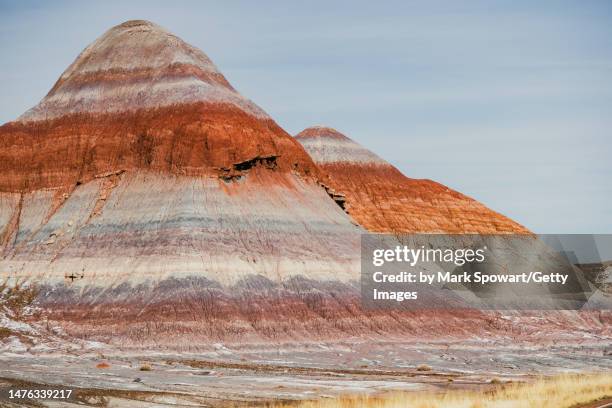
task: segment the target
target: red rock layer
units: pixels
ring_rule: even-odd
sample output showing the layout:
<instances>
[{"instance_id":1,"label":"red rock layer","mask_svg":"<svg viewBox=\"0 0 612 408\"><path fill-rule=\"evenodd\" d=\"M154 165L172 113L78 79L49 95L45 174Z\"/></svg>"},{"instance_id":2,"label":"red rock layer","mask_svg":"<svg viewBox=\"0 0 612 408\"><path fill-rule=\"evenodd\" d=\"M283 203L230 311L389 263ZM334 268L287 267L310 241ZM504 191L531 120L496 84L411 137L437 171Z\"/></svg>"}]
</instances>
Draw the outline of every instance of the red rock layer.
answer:
<instances>
[{"instance_id":1,"label":"red rock layer","mask_svg":"<svg viewBox=\"0 0 612 408\"><path fill-rule=\"evenodd\" d=\"M362 307L359 290L349 285L336 282L323 283L296 278L279 285L264 279L245 281L226 290L195 280L173 280L161 282L158 287L139 291L147 294L143 298L138 290L126 287L114 289L110 297L92 290L87 294L98 303L92 305L87 298L80 302L71 298L70 291L63 292L61 298L47 298L45 305L49 311L48 318L62 325L71 335L126 345L161 345L176 348L195 346L211 341L238 342L265 342L331 340L368 337L389 340L434 340L478 338L524 340L573 339L588 336L610 337L611 314L576 311L563 311L551 313L533 312L490 312L466 309L456 310L367 310ZM178 293L182 302L175 300Z\"/></svg>"},{"instance_id":2,"label":"red rock layer","mask_svg":"<svg viewBox=\"0 0 612 408\"><path fill-rule=\"evenodd\" d=\"M0 191L32 191L43 188L74 186L99 176L122 170L139 169L161 171L181 175L240 175L235 165L251 161L254 166L258 158L270 158L269 165L280 171L287 172L295 170L304 175L316 176L317 168L301 146L272 120L255 117L231 105L202 103L144 109L134 112L112 113L77 113L49 120L7 123L0 128Z\"/></svg>"},{"instance_id":3,"label":"red rock layer","mask_svg":"<svg viewBox=\"0 0 612 408\"><path fill-rule=\"evenodd\" d=\"M397 169L335 130L324 127L313 127L302 131L296 137L304 146L316 163L329 177L330 187L338 193L345 195L347 211L357 222L369 231L395 233L529 233L527 229L503 215L491 210L475 200L434 181L423 179L414 179L406 177Z\"/></svg>"}]
</instances>

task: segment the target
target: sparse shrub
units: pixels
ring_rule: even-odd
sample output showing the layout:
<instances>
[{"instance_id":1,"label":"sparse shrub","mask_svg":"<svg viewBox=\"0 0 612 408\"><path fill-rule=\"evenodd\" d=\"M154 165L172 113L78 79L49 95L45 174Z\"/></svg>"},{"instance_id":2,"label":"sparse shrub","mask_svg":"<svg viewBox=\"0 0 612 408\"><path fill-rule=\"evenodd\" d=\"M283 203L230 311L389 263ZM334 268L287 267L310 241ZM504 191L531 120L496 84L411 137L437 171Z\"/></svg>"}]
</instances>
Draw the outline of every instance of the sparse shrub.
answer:
<instances>
[{"instance_id":1,"label":"sparse shrub","mask_svg":"<svg viewBox=\"0 0 612 408\"><path fill-rule=\"evenodd\" d=\"M420 372L425 372L433 370L431 369L433 368L428 365L424 364L420 364L422 365L417 366L416 370Z\"/></svg>"},{"instance_id":2,"label":"sparse shrub","mask_svg":"<svg viewBox=\"0 0 612 408\"><path fill-rule=\"evenodd\" d=\"M12 320L20 320L27 315L31 315L34 309L31 307L39 292L35 286L19 281L13 284L9 283L9 279L7 278L0 282L0 315ZM0 340L19 334L19 332L6 327L0 327Z\"/></svg>"},{"instance_id":3,"label":"sparse shrub","mask_svg":"<svg viewBox=\"0 0 612 408\"><path fill-rule=\"evenodd\" d=\"M14 334L13 333L10 329L4 327L0 327L0 340L1 340L10 336Z\"/></svg>"},{"instance_id":4,"label":"sparse shrub","mask_svg":"<svg viewBox=\"0 0 612 408\"><path fill-rule=\"evenodd\" d=\"M151 366L147 364L142 364L144 365L141 365L139 370L142 371L150 371L152 370Z\"/></svg>"},{"instance_id":5,"label":"sparse shrub","mask_svg":"<svg viewBox=\"0 0 612 408\"><path fill-rule=\"evenodd\" d=\"M491 384L501 384L503 383L499 378L495 377L493 378L488 382Z\"/></svg>"},{"instance_id":6,"label":"sparse shrub","mask_svg":"<svg viewBox=\"0 0 612 408\"><path fill-rule=\"evenodd\" d=\"M32 305L38 294L39 290L36 286L17 281L14 285L9 284L8 279L6 279L0 283L0 312L3 308L7 309L10 314L17 318L23 315L26 308Z\"/></svg>"}]
</instances>

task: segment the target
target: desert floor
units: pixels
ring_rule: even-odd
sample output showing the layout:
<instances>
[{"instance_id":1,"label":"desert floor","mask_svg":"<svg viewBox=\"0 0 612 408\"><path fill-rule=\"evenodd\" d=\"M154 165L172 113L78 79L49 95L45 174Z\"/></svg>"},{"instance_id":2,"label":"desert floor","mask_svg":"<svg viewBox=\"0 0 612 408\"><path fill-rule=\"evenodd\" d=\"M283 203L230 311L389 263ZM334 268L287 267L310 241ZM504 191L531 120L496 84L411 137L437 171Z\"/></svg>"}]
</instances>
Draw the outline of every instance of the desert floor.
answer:
<instances>
[{"instance_id":1,"label":"desert floor","mask_svg":"<svg viewBox=\"0 0 612 408\"><path fill-rule=\"evenodd\" d=\"M250 406L265 405L272 401L295 401L347 395L376 395L389 392L415 391L425 393L449 390L487 390L500 384L533 381L541 376L553 376L561 373L612 372L611 342L598 339L588 339L581 343L540 345L502 341L477 340L457 342L439 341L406 343L357 340L347 342L267 345L257 344L234 346L219 343L205 349L187 352L120 349L93 342L83 342L62 346L43 345L21 349L17 343L0 351L0 406L34 406L34 401L20 401L18 405L8 397L7 391L9 387L28 388L52 387L74 389L70 401L43 400L36 406L63 407L80 404L114 407L165 406Z\"/></svg>"}]
</instances>

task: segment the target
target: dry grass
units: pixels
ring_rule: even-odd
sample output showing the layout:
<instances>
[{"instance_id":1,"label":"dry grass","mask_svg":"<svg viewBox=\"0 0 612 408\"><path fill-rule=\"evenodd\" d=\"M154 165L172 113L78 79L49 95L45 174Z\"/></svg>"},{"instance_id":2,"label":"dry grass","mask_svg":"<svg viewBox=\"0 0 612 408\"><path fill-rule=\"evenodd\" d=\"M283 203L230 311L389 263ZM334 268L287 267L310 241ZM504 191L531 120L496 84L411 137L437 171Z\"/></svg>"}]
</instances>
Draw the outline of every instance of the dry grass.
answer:
<instances>
[{"instance_id":1,"label":"dry grass","mask_svg":"<svg viewBox=\"0 0 612 408\"><path fill-rule=\"evenodd\" d=\"M497 386L487 391L455 390L444 393L426 393L410 392L392 393L379 396L347 396L336 399L328 399L304 402L298 405L299 408L356 408L360 407L379 408L436 408L440 407L467 408L512 408L516 407L549 408L561 408L578 407L584 404L606 398L612 398L612 374L569 375L568 374L527 383L511 383ZM277 408L284 407L288 408L290 405L278 405Z\"/></svg>"}]
</instances>

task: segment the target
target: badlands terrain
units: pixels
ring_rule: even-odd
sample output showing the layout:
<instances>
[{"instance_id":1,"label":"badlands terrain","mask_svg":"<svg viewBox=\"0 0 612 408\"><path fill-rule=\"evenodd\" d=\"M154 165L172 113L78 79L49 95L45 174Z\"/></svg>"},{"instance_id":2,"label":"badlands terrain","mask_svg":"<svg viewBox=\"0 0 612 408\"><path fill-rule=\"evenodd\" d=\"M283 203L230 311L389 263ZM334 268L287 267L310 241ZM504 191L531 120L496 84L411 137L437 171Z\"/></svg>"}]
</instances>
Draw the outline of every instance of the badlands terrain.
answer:
<instances>
[{"instance_id":1,"label":"badlands terrain","mask_svg":"<svg viewBox=\"0 0 612 408\"><path fill-rule=\"evenodd\" d=\"M75 393L71 402L43 401L47 407L81 403L102 406L141 406L146 403L218 406L283 399L292 400L352 393L473 387L489 383L493 377L523 380L564 370L585 371L610 370L610 311L496 312L469 310L375 311L362 308L360 296L360 241L362 233L530 233L526 228L470 198L433 181L410 179L379 157L333 129L313 126L293 138L253 102L238 93L205 54L152 22L136 20L113 27L85 49L66 70L40 103L0 130L0 390L13 386L73 388ZM0 392L0 405L12 406L5 391Z\"/></svg>"}]
</instances>

